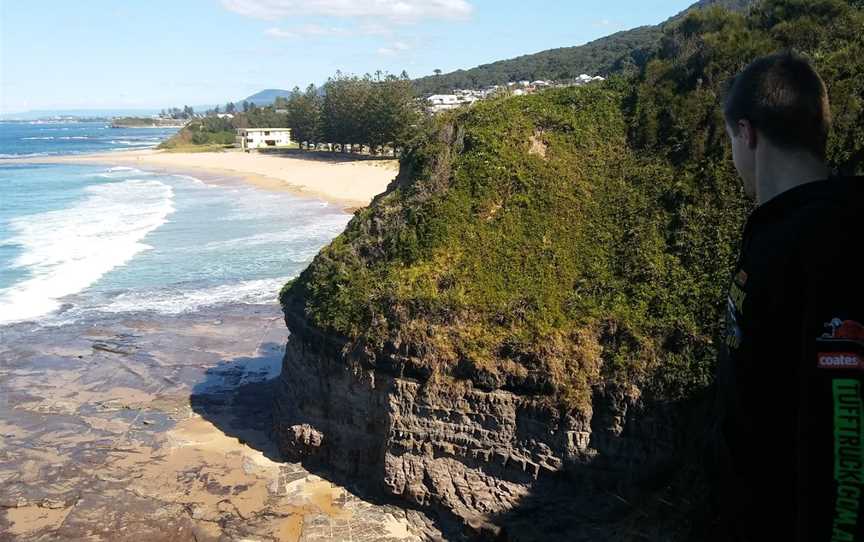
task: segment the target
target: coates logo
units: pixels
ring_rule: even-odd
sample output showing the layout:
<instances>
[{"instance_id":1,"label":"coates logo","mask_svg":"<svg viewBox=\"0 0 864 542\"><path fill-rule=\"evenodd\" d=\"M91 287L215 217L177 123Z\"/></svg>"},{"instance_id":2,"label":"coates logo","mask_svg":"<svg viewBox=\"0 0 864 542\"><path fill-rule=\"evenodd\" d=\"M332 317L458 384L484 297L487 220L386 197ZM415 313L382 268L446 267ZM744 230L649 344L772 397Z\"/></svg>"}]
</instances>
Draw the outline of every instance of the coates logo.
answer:
<instances>
[{"instance_id":1,"label":"coates logo","mask_svg":"<svg viewBox=\"0 0 864 542\"><path fill-rule=\"evenodd\" d=\"M834 318L823 326L831 331L822 334L822 338L860 341L864 341L864 325L856 321L850 320L842 320L838 318Z\"/></svg>"},{"instance_id":2,"label":"coates logo","mask_svg":"<svg viewBox=\"0 0 864 542\"><path fill-rule=\"evenodd\" d=\"M817 353L818 368L829 369L858 369L864 367L858 354L848 352L836 353Z\"/></svg>"}]
</instances>

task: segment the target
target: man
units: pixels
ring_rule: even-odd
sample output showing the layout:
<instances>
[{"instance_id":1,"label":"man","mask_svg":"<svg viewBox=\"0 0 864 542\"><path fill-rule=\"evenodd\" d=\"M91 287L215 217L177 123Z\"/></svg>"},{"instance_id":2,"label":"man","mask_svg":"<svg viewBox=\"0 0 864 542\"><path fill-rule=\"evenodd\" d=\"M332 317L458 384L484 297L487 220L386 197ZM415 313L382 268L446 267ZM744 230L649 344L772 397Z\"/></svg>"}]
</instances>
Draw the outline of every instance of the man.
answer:
<instances>
[{"instance_id":1,"label":"man","mask_svg":"<svg viewBox=\"0 0 864 542\"><path fill-rule=\"evenodd\" d=\"M722 433L728 452L728 470L721 479L726 520L735 540L864 541L862 514L864 499L864 417L862 413L862 376L864 372L864 200L864 179L831 177L824 159L831 117L825 85L808 61L793 53L783 53L757 59L731 80L723 108L735 166L747 193L758 204L745 226L739 259L732 278L728 299L726 353L718 377L718 387L727 401Z\"/></svg>"}]
</instances>

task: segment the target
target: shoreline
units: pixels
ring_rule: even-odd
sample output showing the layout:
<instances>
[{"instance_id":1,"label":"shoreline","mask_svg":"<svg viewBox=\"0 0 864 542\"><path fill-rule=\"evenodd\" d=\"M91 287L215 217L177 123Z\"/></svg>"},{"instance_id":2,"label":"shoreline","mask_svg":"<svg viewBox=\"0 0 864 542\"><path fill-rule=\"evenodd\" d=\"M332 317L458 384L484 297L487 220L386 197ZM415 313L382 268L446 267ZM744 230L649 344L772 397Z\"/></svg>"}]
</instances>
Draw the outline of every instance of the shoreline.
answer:
<instances>
[{"instance_id":1,"label":"shoreline","mask_svg":"<svg viewBox=\"0 0 864 542\"><path fill-rule=\"evenodd\" d=\"M0 498L0 540L82 539L112 541L243 540L346 540L354 533L370 533L376 539L415 542L441 535L423 514L383 503L328 479L326 473L283 460L270 436L269 410L273 399L274 379L280 372L288 333L277 304L231 304L175 315L140 312L76 322L59 327L43 327L29 322L2 327L4 339L0 352L0 380L3 384L5 408L0 409L0 478L4 490Z\"/></svg>"},{"instance_id":2,"label":"shoreline","mask_svg":"<svg viewBox=\"0 0 864 542\"><path fill-rule=\"evenodd\" d=\"M203 181L213 181L213 176L232 177L262 189L286 191L301 197L319 199L342 206L347 213L368 205L375 196L384 191L398 172L398 160L376 160L348 159L338 156L327 159L280 154L245 153L237 151L188 153L159 151L155 149L133 149L89 154L41 157L4 158L0 163L67 164L100 164L108 166L133 166L159 173L204 176Z\"/></svg>"}]
</instances>

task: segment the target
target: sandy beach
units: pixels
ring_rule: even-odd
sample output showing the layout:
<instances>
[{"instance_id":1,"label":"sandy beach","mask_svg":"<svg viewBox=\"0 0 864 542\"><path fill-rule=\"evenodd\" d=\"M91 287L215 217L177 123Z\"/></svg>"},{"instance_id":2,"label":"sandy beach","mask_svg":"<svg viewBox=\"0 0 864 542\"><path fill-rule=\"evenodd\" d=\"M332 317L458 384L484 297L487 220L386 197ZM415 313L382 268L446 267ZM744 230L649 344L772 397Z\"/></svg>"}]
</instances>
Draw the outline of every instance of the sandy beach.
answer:
<instances>
[{"instance_id":1,"label":"sandy beach","mask_svg":"<svg viewBox=\"0 0 864 542\"><path fill-rule=\"evenodd\" d=\"M311 472L298 463L283 462L269 437L272 378L279 374L287 332L277 305L232 305L176 316L141 313L48 328L25 323L0 328L0 540L33 541L70 540L174 542L178 541L263 540L294 542L384 541L413 542L442 536L423 514L370 500L328 480L326 472Z\"/></svg>"},{"instance_id":2,"label":"sandy beach","mask_svg":"<svg viewBox=\"0 0 864 542\"><path fill-rule=\"evenodd\" d=\"M0 541L77 540L155 542L246 540L303 542L344 540L406 542L443 538L437 526L426 515L385 502L378 496L334 483L326 470L283 460L270 437L273 380L279 375L288 334L278 303L214 302L226 284L208 282L206 273L185 274L178 270L156 286L124 286L110 294L143 292L157 300L168 289L181 305L183 293L207 299L207 306L166 314L152 307L70 318L61 324L35 319L0 326ZM156 173L187 174L211 184L236 187L240 179L269 190L282 190L351 207L365 206L396 176L396 161L325 155L265 155L238 153L168 153L140 150L84 155L3 160L13 162L129 166ZM181 226L179 231L165 233L168 239L150 239L146 257L176 249L179 237L194 235L195 223L184 223L180 213L190 214L188 186L155 203L182 207L164 229ZM82 216L82 222L54 222L51 233L79 229L68 245L93 242L77 223L98 232L96 213L113 211L111 193L88 194L107 201L108 207L62 208L49 217ZM264 243L277 232L258 229L261 225L248 217L224 223L224 237L201 237L203 244ZM318 235L303 220L348 219L335 208L323 215L319 201L303 201L310 216L296 218L296 230L287 234ZM160 186L159 181L128 180L121 170L110 186ZM299 261L309 257L289 235L276 238ZM263 201L297 200L272 193L250 202L253 215L261 215ZM233 262L201 259L201 266L213 266L223 278ZM67 299L61 314L87 304L78 292ZM290 274L290 260L280 260L281 273ZM251 279L228 286L238 288L257 281ZM72 258L80 271L85 256ZM45 236L39 238L39 250L44 250ZM209 204L220 206L218 193Z\"/></svg>"},{"instance_id":3,"label":"sandy beach","mask_svg":"<svg viewBox=\"0 0 864 542\"><path fill-rule=\"evenodd\" d=\"M384 191L388 184L398 174L398 160L363 159L357 157L316 153L259 154L236 151L188 153L172 153L150 149L80 155L7 160L3 162L53 163L85 163L139 167L154 171L195 175L227 175L240 178L261 188L286 190L298 195L319 198L342 205L350 209L367 206L374 196Z\"/></svg>"}]
</instances>

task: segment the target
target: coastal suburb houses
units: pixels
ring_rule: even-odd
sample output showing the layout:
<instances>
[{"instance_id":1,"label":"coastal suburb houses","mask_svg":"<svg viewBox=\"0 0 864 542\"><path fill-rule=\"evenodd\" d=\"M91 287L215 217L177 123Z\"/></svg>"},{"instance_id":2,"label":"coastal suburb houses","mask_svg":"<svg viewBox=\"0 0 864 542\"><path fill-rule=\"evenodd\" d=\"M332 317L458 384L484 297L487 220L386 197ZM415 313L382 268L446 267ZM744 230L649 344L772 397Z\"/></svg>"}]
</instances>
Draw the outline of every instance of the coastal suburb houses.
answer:
<instances>
[{"instance_id":1,"label":"coastal suburb houses","mask_svg":"<svg viewBox=\"0 0 864 542\"><path fill-rule=\"evenodd\" d=\"M597 81L603 81L604 77L582 74L572 80L561 82L543 80L510 82L505 85L491 85L478 90L470 89L461 89L455 90L450 94L436 94L426 97L427 110L432 113L454 109L466 105L470 105L480 100L501 94L520 95L531 94L549 88L573 86L579 86Z\"/></svg>"},{"instance_id":2,"label":"coastal suburb houses","mask_svg":"<svg viewBox=\"0 0 864 542\"><path fill-rule=\"evenodd\" d=\"M236 146L247 152L254 149L279 148L284 148L292 146L291 133L291 128L242 128L237 129L236 142Z\"/></svg>"}]
</instances>

